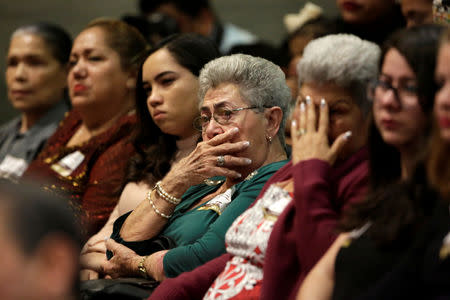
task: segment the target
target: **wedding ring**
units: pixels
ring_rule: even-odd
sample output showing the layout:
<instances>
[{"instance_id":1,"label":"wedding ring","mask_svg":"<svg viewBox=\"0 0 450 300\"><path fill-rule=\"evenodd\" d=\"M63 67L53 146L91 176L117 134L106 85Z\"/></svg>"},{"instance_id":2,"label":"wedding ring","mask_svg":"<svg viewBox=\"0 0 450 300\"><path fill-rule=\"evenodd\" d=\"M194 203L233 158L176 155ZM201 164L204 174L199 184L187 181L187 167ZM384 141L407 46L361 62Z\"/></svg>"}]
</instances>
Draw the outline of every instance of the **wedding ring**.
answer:
<instances>
[{"instance_id":1,"label":"wedding ring","mask_svg":"<svg viewBox=\"0 0 450 300\"><path fill-rule=\"evenodd\" d=\"M300 128L297 132L297 136L300 136L305 134L306 132L307 131L303 128Z\"/></svg>"},{"instance_id":2,"label":"wedding ring","mask_svg":"<svg viewBox=\"0 0 450 300\"><path fill-rule=\"evenodd\" d=\"M225 162L225 160L224 156L221 155L217 157L217 166L221 167L224 166Z\"/></svg>"}]
</instances>

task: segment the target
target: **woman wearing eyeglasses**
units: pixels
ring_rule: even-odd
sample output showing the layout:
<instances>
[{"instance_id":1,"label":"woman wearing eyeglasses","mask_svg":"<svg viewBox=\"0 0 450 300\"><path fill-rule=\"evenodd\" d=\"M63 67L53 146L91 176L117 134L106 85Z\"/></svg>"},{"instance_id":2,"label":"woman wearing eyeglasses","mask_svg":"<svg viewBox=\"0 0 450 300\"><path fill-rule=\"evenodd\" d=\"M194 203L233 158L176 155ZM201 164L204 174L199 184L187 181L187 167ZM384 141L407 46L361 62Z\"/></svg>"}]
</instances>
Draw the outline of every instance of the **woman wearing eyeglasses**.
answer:
<instances>
[{"instance_id":1,"label":"woman wearing eyeglasses","mask_svg":"<svg viewBox=\"0 0 450 300\"><path fill-rule=\"evenodd\" d=\"M238 217L227 232L225 241L227 253L195 270L166 281L153 293L150 299L281 299L287 299L296 293L295 288L335 238L335 226L341 213L349 204L360 200L366 192L368 174L365 117L369 110L366 90L367 82L376 78L378 60L380 51L377 45L350 35L331 35L309 42L298 65L300 84L299 89L300 95L294 112L292 129L293 135L292 161L271 177L252 206Z\"/></svg>"},{"instance_id":2,"label":"woman wearing eyeglasses","mask_svg":"<svg viewBox=\"0 0 450 300\"><path fill-rule=\"evenodd\" d=\"M113 236L106 243L113 256L101 269L110 277L151 277L160 281L192 269L216 257L225 252L224 235L231 223L254 201L267 179L286 162L284 139L284 129L290 97L290 92L281 69L267 60L246 55L233 55L216 59L205 65L200 74L199 100L200 116L194 126L201 131L203 141L187 156L172 166L171 170L147 192L146 197L134 211L121 217L115 222ZM163 236L168 237L175 242L175 248L154 253L148 248L149 242ZM151 115L158 125L163 127L164 117L162 112ZM146 94L151 95L157 91L149 86ZM163 55L164 49L150 55Z\"/></svg>"},{"instance_id":3,"label":"woman wearing eyeglasses","mask_svg":"<svg viewBox=\"0 0 450 300\"><path fill-rule=\"evenodd\" d=\"M416 273L415 267L421 268L420 262L410 261L410 269L405 268L405 260L418 243L421 230L432 210L432 198L416 201L416 195L421 192L421 186L413 185L405 189L404 184L413 174L418 157L424 148L430 125L429 114L432 108L435 89L433 78L439 36L442 31L441 27L434 25L425 25L400 31L390 37L385 43L382 54L380 75L377 81L371 86L370 93L373 98L373 111L374 119L369 136L371 177L369 196L346 215L341 228L348 233L342 233L309 274L302 285L297 299L367 299L429 299L427 291L421 289L419 276L405 283L402 278ZM380 292L385 296L372 297Z\"/></svg>"}]
</instances>

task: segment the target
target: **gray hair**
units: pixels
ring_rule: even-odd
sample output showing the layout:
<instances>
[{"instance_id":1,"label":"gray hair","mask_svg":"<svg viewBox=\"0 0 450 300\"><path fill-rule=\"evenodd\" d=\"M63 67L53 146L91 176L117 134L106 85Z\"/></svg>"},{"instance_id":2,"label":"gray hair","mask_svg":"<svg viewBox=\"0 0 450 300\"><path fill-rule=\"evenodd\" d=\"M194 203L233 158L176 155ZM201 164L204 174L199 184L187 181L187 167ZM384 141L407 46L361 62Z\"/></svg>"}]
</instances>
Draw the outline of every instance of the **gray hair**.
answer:
<instances>
[{"instance_id":1,"label":"gray hair","mask_svg":"<svg viewBox=\"0 0 450 300\"><path fill-rule=\"evenodd\" d=\"M280 141L283 146L285 145L284 130L287 117L289 113L289 103L291 99L291 92L287 85L284 73L277 65L263 58L242 54L235 54L233 55L220 57L206 64L201 71L199 78L199 101L202 102L206 93L209 89L213 89L224 83L230 83L235 84L239 87L239 91L242 98L252 106L265 107L279 106L284 114L277 134Z\"/></svg>"},{"instance_id":2,"label":"gray hair","mask_svg":"<svg viewBox=\"0 0 450 300\"><path fill-rule=\"evenodd\" d=\"M297 71L299 75L299 85L311 82L322 84L327 83L333 83L339 86L350 90L363 113L367 113L370 109L370 103L367 98L367 84L378 76L378 67L381 49L375 44L352 35L348 34L335 34L319 38L312 41L305 47L303 55L297 66Z\"/></svg>"},{"instance_id":3,"label":"gray hair","mask_svg":"<svg viewBox=\"0 0 450 300\"><path fill-rule=\"evenodd\" d=\"M69 33L63 28L56 24L41 22L37 22L39 23L35 23L24 25L16 29L11 35L11 39L22 34L28 34L35 35L41 37L44 41L46 45L50 50L54 58L64 65L68 62L72 46L72 39Z\"/></svg>"}]
</instances>

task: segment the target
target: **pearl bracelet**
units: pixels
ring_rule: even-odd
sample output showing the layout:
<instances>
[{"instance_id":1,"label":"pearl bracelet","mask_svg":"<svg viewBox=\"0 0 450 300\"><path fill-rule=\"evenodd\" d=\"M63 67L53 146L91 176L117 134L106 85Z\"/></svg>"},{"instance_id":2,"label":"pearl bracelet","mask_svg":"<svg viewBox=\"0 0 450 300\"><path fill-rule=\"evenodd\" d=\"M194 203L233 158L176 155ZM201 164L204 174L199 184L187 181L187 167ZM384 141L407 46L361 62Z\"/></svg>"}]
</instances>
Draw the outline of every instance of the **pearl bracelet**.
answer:
<instances>
[{"instance_id":1,"label":"pearl bracelet","mask_svg":"<svg viewBox=\"0 0 450 300\"><path fill-rule=\"evenodd\" d=\"M157 192L160 197L166 201L172 204L177 205L181 202L181 198L177 198L167 193L161 186L161 181L159 181L155 184L154 188Z\"/></svg>"},{"instance_id":2,"label":"pearl bracelet","mask_svg":"<svg viewBox=\"0 0 450 300\"><path fill-rule=\"evenodd\" d=\"M158 210L153 201L151 197L152 190L147 193L147 198L149 201L149 202L156 214L166 219L170 219L168 218L172 217L172 214L168 215L165 214L159 210Z\"/></svg>"}]
</instances>

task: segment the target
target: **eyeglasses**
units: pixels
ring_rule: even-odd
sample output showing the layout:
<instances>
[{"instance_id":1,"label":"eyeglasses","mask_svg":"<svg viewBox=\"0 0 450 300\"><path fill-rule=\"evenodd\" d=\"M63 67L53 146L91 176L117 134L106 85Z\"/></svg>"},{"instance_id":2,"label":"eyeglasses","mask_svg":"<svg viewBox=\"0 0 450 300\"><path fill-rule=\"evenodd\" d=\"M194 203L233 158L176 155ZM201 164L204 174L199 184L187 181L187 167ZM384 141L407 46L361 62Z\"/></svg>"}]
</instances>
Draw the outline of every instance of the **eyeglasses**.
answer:
<instances>
[{"instance_id":1,"label":"eyeglasses","mask_svg":"<svg viewBox=\"0 0 450 300\"><path fill-rule=\"evenodd\" d=\"M370 100L375 101L385 96L385 95L389 90L393 91L395 98L398 104L402 105L413 105L417 103L417 85L413 84L407 84L399 85L398 87L394 87L391 83L384 80L378 79L369 84L368 94Z\"/></svg>"},{"instance_id":2,"label":"eyeglasses","mask_svg":"<svg viewBox=\"0 0 450 300\"><path fill-rule=\"evenodd\" d=\"M233 120L233 116L237 113L244 110L254 109L271 108L268 106L252 106L248 107L244 107L232 109L222 108L216 108L212 116L212 117L218 124L222 125L226 125L230 124ZM196 130L203 132L206 128L211 120L211 116L202 115L194 119L193 125Z\"/></svg>"}]
</instances>

